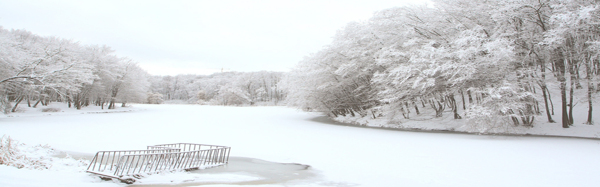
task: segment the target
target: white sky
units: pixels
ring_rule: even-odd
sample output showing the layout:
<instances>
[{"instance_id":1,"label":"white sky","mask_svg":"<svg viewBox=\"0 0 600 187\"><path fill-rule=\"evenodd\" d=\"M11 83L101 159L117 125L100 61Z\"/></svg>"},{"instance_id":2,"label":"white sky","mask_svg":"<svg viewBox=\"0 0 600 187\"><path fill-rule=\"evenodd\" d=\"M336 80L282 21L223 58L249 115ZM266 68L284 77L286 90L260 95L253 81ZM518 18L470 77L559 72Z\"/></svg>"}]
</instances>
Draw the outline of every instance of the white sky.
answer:
<instances>
[{"instance_id":1,"label":"white sky","mask_svg":"<svg viewBox=\"0 0 600 187\"><path fill-rule=\"evenodd\" d=\"M198 74L210 74L219 71L223 68L228 71L287 71L294 67L304 56L316 52L329 43L336 32L349 22L367 20L375 11L411 3L422 4L427 0L302 0L295 1L287 0L207 0L185 1L180 0L148 1L117 0L83 1L68 1L46 0L35 1L23 0L1 0L0 5L0 26L6 29L24 29L43 36L56 36L75 40L85 44L107 45L113 48L118 56L125 56L139 62L140 66L155 75Z\"/></svg>"}]
</instances>

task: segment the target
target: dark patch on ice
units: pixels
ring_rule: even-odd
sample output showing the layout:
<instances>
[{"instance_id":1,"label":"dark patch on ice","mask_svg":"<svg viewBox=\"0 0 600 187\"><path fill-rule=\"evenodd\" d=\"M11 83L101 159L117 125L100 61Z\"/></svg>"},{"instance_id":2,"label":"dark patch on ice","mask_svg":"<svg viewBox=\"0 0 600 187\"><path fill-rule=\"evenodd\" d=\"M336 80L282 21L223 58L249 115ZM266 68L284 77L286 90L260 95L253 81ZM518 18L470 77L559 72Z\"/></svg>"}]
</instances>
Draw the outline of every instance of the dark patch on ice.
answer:
<instances>
[{"instance_id":1,"label":"dark patch on ice","mask_svg":"<svg viewBox=\"0 0 600 187\"><path fill-rule=\"evenodd\" d=\"M190 171L191 173L202 174L238 174L242 173L261 178L257 180L237 182L190 182L174 184L134 184L129 186L141 187L145 186L152 187L184 187L188 186L211 185L219 184L236 185L254 185L277 184L285 184L292 181L300 181L313 178L317 176L310 166L310 165L295 163L282 163L272 162L254 158L240 157L230 157L228 164L214 168Z\"/></svg>"},{"instance_id":2,"label":"dark patch on ice","mask_svg":"<svg viewBox=\"0 0 600 187\"><path fill-rule=\"evenodd\" d=\"M204 185L226 184L235 185L252 185L275 184L285 184L291 181L301 181L309 179L316 178L317 174L312 170L310 165L295 163L284 163L272 162L255 158L241 157L230 157L228 164L212 168L187 171L191 173L195 173L200 175L205 174L240 174L260 178L258 180L235 182L192 182L194 181L174 184L134 184L129 186L141 187L145 186L152 187L180 187ZM74 152L57 151L53 156L55 157L62 158L68 156L75 159L89 160L93 159L94 155L90 154Z\"/></svg>"},{"instance_id":3,"label":"dark patch on ice","mask_svg":"<svg viewBox=\"0 0 600 187\"><path fill-rule=\"evenodd\" d=\"M78 160L88 160L88 161L92 160L95 155L86 153L74 152L68 151L70 152L60 151L56 151L54 155L51 155L58 158L65 158L67 155L72 158Z\"/></svg>"}]
</instances>

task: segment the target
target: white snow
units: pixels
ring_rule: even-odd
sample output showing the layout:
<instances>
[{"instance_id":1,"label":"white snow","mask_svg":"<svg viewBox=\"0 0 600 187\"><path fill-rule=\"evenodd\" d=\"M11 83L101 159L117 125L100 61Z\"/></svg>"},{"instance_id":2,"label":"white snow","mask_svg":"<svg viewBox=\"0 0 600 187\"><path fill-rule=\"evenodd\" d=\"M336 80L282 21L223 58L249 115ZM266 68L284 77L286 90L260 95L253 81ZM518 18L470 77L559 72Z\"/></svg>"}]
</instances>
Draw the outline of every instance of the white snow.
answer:
<instances>
[{"instance_id":1,"label":"white snow","mask_svg":"<svg viewBox=\"0 0 600 187\"><path fill-rule=\"evenodd\" d=\"M33 146L23 144L13 140L10 146L6 143L11 138L7 137L3 137L3 142L2 146L6 146L2 151L6 151L6 147L11 147L12 162L8 164L12 166L0 165L0 186L75 186L115 186L115 184L100 183L100 178L92 178L83 172L89 163L87 160L73 159L67 154L63 156L52 156L59 154L55 150L46 145L37 145Z\"/></svg>"},{"instance_id":2,"label":"white snow","mask_svg":"<svg viewBox=\"0 0 600 187\"><path fill-rule=\"evenodd\" d=\"M374 127L381 127L395 129L413 130L418 131L447 131L460 132L479 133L481 132L476 125L466 125L466 119L454 120L452 111L448 110L443 112L443 117L435 118L435 112L429 107L424 108L419 105L420 114L418 116L411 107L410 119L405 119L399 114L393 117L393 120L389 120L388 117L381 117L374 119L369 115L362 117L358 115L354 116L338 116L333 120L345 123L351 123L356 125ZM563 128L561 121L561 110L559 105L555 105L555 114L551 115L555 123L549 123L545 111L540 115L535 116L535 121L532 128L520 126L506 125L499 129L494 129L484 133L510 134L525 135L537 135L594 138L600 139L600 122L593 125L586 125L588 110L587 105L579 103L580 106L576 106L573 113L574 123L570 128ZM600 110L596 110L600 107L600 100L594 102L593 118L597 121L600 116ZM553 93L554 101L560 101L560 93ZM460 106L459 113L464 118L464 112ZM481 125L481 127L490 127L487 125ZM543 102L539 106L544 107Z\"/></svg>"},{"instance_id":3,"label":"white snow","mask_svg":"<svg viewBox=\"0 0 600 187\"><path fill-rule=\"evenodd\" d=\"M222 183L241 182L245 182L261 180L262 178L254 176L251 176L251 174L245 173L236 173L214 174L201 174L186 172L164 172L164 173L148 175L141 179L137 184L143 185L152 184L164 184L165 182L170 183L185 183L183 182L192 183Z\"/></svg>"},{"instance_id":4,"label":"white snow","mask_svg":"<svg viewBox=\"0 0 600 187\"><path fill-rule=\"evenodd\" d=\"M600 158L600 141L589 139L474 135L393 131L336 125L319 114L303 112L285 107L231 107L188 105L135 105L125 109L131 112L94 114L77 112L56 115L6 116L0 117L0 135L5 134L28 145L48 144L57 150L89 155L101 150L138 149L148 145L185 142L232 146L231 156L254 158L273 162L306 164L311 166L308 171L315 173L313 177L276 183L261 182L262 178L251 173L237 172L226 173L180 172L151 175L143 179L140 184L174 184L184 182L203 182L219 186L253 185L260 186L596 186L600 184ZM80 170L34 170L0 166L0 186L123 186L124 184L101 180Z\"/></svg>"},{"instance_id":5,"label":"white snow","mask_svg":"<svg viewBox=\"0 0 600 187\"><path fill-rule=\"evenodd\" d=\"M443 117L435 118L432 110L420 109L427 112L420 115L414 115L409 119L398 119L392 122L384 117L373 119L368 116L364 117L356 116L339 116L334 120L344 123L349 123L362 126L376 127L420 131L448 131L459 132L480 133L480 131L471 126L465 124L465 119L455 120L451 111L445 111ZM575 123L569 128L562 128L560 113L552 117L557 123L548 123L546 116L536 116L535 122L532 128L520 126L513 126L511 125L505 126L501 129L494 129L498 132L485 132L488 133L509 134L522 135L541 135L558 136L575 137L600 138L600 124L592 125L583 124L587 118L587 111L577 110L574 113ZM593 112L595 118L600 117L600 109Z\"/></svg>"}]
</instances>

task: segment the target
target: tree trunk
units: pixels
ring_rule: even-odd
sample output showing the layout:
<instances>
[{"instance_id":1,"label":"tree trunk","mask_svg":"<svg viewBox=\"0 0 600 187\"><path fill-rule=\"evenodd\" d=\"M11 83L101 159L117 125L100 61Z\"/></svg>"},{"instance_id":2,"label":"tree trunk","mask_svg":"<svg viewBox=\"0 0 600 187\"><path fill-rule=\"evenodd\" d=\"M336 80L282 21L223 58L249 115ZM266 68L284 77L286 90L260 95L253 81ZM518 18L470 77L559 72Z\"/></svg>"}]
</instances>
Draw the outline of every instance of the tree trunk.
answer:
<instances>
[{"instance_id":1,"label":"tree trunk","mask_svg":"<svg viewBox=\"0 0 600 187\"><path fill-rule=\"evenodd\" d=\"M42 100L38 100L33 106L33 108L36 108L37 106L41 101Z\"/></svg>"},{"instance_id":2,"label":"tree trunk","mask_svg":"<svg viewBox=\"0 0 600 187\"><path fill-rule=\"evenodd\" d=\"M403 118L408 119L409 119L409 113L407 113L403 105L401 103L400 105L400 109L402 113L403 117Z\"/></svg>"},{"instance_id":3,"label":"tree trunk","mask_svg":"<svg viewBox=\"0 0 600 187\"><path fill-rule=\"evenodd\" d=\"M593 125L592 114L593 105L592 100L593 84L590 82L588 82L588 91L587 95L588 99L588 115L587 120L585 124L592 125Z\"/></svg>"},{"instance_id":4,"label":"tree trunk","mask_svg":"<svg viewBox=\"0 0 600 187\"><path fill-rule=\"evenodd\" d=\"M462 98L463 110L466 110L466 103L464 93L461 89L460 93Z\"/></svg>"},{"instance_id":5,"label":"tree trunk","mask_svg":"<svg viewBox=\"0 0 600 187\"><path fill-rule=\"evenodd\" d=\"M115 107L114 103L115 103L114 99L111 99L110 103L109 101L108 109L115 109Z\"/></svg>"},{"instance_id":6,"label":"tree trunk","mask_svg":"<svg viewBox=\"0 0 600 187\"><path fill-rule=\"evenodd\" d=\"M536 100L534 100L535 105L534 106L535 111L534 109L535 113L535 114L540 115L541 114L539 104L540 103Z\"/></svg>"},{"instance_id":7,"label":"tree trunk","mask_svg":"<svg viewBox=\"0 0 600 187\"><path fill-rule=\"evenodd\" d=\"M44 99L41 104L44 106L48 106L50 103L50 97L44 97Z\"/></svg>"},{"instance_id":8,"label":"tree trunk","mask_svg":"<svg viewBox=\"0 0 600 187\"><path fill-rule=\"evenodd\" d=\"M75 94L75 96L73 98L73 102L76 109L79 110L81 109L81 103L80 94Z\"/></svg>"},{"instance_id":9,"label":"tree trunk","mask_svg":"<svg viewBox=\"0 0 600 187\"><path fill-rule=\"evenodd\" d=\"M552 119L549 108L548 97L546 91L547 93L546 85L541 86L542 92L545 104L545 108L548 122L550 123L554 123L556 122Z\"/></svg>"},{"instance_id":10,"label":"tree trunk","mask_svg":"<svg viewBox=\"0 0 600 187\"><path fill-rule=\"evenodd\" d=\"M471 91L469 90L467 90L468 100L469 98L469 104L472 104L473 102L472 96L471 95Z\"/></svg>"},{"instance_id":11,"label":"tree trunk","mask_svg":"<svg viewBox=\"0 0 600 187\"><path fill-rule=\"evenodd\" d=\"M338 117L338 116L335 111L331 111L331 115L332 113L334 117Z\"/></svg>"},{"instance_id":12,"label":"tree trunk","mask_svg":"<svg viewBox=\"0 0 600 187\"><path fill-rule=\"evenodd\" d=\"M11 112L16 112L16 110L19 104L24 98L24 96L22 96L17 99L15 104L13 108L12 106Z\"/></svg>"},{"instance_id":13,"label":"tree trunk","mask_svg":"<svg viewBox=\"0 0 600 187\"><path fill-rule=\"evenodd\" d=\"M546 111L547 119L549 123L554 123L556 122L552 119L551 114L549 108L548 97L548 93L547 85L545 81L546 76L545 74L546 70L546 66L545 61L544 62L541 58L539 61L540 63L541 75L541 79L539 84L541 89L544 100L545 109Z\"/></svg>"},{"instance_id":14,"label":"tree trunk","mask_svg":"<svg viewBox=\"0 0 600 187\"><path fill-rule=\"evenodd\" d=\"M570 60L569 67L570 80L569 81L570 88L569 89L569 105L568 103L569 109L568 113L569 119L569 125L573 126L572 125L574 124L573 113L573 109L575 104L573 103L573 99L574 89L576 85L576 82L579 82L577 78L577 76L575 72L576 68L575 66L576 66L577 61L575 60Z\"/></svg>"},{"instance_id":15,"label":"tree trunk","mask_svg":"<svg viewBox=\"0 0 600 187\"><path fill-rule=\"evenodd\" d=\"M567 102L566 87L566 83L565 72L566 74L565 60L563 56L562 51L561 52L558 48L555 52L554 66L556 69L556 77L560 84L561 101L562 107L561 105L562 111L562 127L565 128L569 128L570 125L569 118L567 111Z\"/></svg>"},{"instance_id":16,"label":"tree trunk","mask_svg":"<svg viewBox=\"0 0 600 187\"><path fill-rule=\"evenodd\" d=\"M454 94L451 94L448 96L448 100L451 108L453 112L454 118L455 119L462 119L462 118L458 113L457 111L458 109L457 103L455 99Z\"/></svg>"},{"instance_id":17,"label":"tree trunk","mask_svg":"<svg viewBox=\"0 0 600 187\"><path fill-rule=\"evenodd\" d=\"M111 95L110 102L108 108L109 109L115 109L115 100L117 96L119 88L118 90L118 86L117 88L113 88Z\"/></svg>"},{"instance_id":18,"label":"tree trunk","mask_svg":"<svg viewBox=\"0 0 600 187\"><path fill-rule=\"evenodd\" d=\"M592 125L593 125L592 113L593 105L592 93L594 90L594 88L592 78L592 69L591 69L593 65L589 63L592 63L592 61L590 60L589 60L585 63L586 69L586 77L588 84L587 96L588 102L588 115L587 120L585 124Z\"/></svg>"},{"instance_id":19,"label":"tree trunk","mask_svg":"<svg viewBox=\"0 0 600 187\"><path fill-rule=\"evenodd\" d=\"M36 108L39 103L42 103L43 106L43 101L45 96L41 95L40 95L38 100L33 106L33 108Z\"/></svg>"},{"instance_id":20,"label":"tree trunk","mask_svg":"<svg viewBox=\"0 0 600 187\"><path fill-rule=\"evenodd\" d=\"M417 115L421 114L420 113L419 108L418 110L418 105L416 104L414 100L413 99L413 103L411 104L413 104Z\"/></svg>"},{"instance_id":21,"label":"tree trunk","mask_svg":"<svg viewBox=\"0 0 600 187\"><path fill-rule=\"evenodd\" d=\"M567 111L567 103L566 88L566 84L565 82L561 82L560 85L561 95L562 113L562 127L564 128L568 128L570 125L569 117Z\"/></svg>"},{"instance_id":22,"label":"tree trunk","mask_svg":"<svg viewBox=\"0 0 600 187\"><path fill-rule=\"evenodd\" d=\"M551 115L555 115L553 103L551 94L546 86L546 92L548 95L548 99L550 104L551 110Z\"/></svg>"},{"instance_id":23,"label":"tree trunk","mask_svg":"<svg viewBox=\"0 0 600 187\"><path fill-rule=\"evenodd\" d=\"M437 118L438 117L442 117L443 115L443 111L445 107L445 104L443 104L439 101L435 100L436 101L432 100L431 100L430 104L433 109L434 109L436 113L435 117Z\"/></svg>"},{"instance_id":24,"label":"tree trunk","mask_svg":"<svg viewBox=\"0 0 600 187\"><path fill-rule=\"evenodd\" d=\"M569 105L568 114L569 124L571 127L574 123L573 114L573 109L574 105L573 101L574 87L572 80L570 84L569 97L569 102L568 107Z\"/></svg>"},{"instance_id":25,"label":"tree trunk","mask_svg":"<svg viewBox=\"0 0 600 187\"><path fill-rule=\"evenodd\" d=\"M518 118L513 115L515 114L514 111L511 109L510 108L507 112L511 115L510 117L513 122L514 125L517 126L520 124Z\"/></svg>"}]
</instances>

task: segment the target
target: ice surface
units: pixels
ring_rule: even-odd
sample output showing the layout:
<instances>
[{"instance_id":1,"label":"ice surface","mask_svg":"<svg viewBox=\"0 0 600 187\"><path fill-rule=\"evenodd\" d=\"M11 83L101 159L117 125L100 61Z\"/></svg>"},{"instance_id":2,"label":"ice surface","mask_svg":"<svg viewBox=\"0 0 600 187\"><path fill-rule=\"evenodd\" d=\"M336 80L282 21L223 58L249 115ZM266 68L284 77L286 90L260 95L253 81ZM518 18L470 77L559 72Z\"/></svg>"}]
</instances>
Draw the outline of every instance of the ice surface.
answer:
<instances>
[{"instance_id":1,"label":"ice surface","mask_svg":"<svg viewBox=\"0 0 600 187\"><path fill-rule=\"evenodd\" d=\"M92 154L100 150L131 149L153 144L187 142L232 146L231 156L251 158L280 163L298 163L308 165L314 176L272 184L249 184L259 186L597 186L600 182L599 174L600 162L600 140L561 138L484 136L474 135L392 131L326 124L321 115L283 107L230 107L187 105L134 105L135 111L121 113L60 115L0 118L0 132L29 145L48 144L57 150ZM46 186L121 186L110 181L99 181L90 174L41 170L26 170L0 166L0 186L35 186L42 183ZM251 173L235 172L214 180L227 179L245 181L261 180L266 177Z\"/></svg>"}]
</instances>

